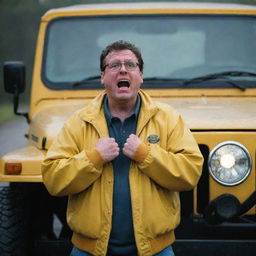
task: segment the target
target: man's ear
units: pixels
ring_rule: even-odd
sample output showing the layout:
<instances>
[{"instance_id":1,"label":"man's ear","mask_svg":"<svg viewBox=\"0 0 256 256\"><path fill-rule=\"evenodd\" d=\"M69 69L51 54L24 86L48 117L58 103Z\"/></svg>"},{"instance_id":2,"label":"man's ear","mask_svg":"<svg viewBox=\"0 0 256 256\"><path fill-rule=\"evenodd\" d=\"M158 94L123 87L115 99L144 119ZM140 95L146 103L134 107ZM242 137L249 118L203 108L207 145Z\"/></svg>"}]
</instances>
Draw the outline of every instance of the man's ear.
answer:
<instances>
[{"instance_id":1,"label":"man's ear","mask_svg":"<svg viewBox=\"0 0 256 256\"><path fill-rule=\"evenodd\" d=\"M143 72L140 72L141 78L141 83L145 82L143 80Z\"/></svg>"},{"instance_id":2,"label":"man's ear","mask_svg":"<svg viewBox=\"0 0 256 256\"><path fill-rule=\"evenodd\" d=\"M100 75L101 75L101 84L105 84L103 83L104 79L104 74L105 74L103 70Z\"/></svg>"}]
</instances>

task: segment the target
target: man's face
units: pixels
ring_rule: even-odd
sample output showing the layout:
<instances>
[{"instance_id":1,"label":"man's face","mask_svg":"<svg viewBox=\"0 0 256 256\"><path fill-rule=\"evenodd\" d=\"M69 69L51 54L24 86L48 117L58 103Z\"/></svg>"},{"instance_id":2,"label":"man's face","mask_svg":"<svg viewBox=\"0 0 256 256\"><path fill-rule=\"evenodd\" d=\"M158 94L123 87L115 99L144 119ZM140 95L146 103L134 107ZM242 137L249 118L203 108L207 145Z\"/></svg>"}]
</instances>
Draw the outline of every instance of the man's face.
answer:
<instances>
[{"instance_id":1,"label":"man's face","mask_svg":"<svg viewBox=\"0 0 256 256\"><path fill-rule=\"evenodd\" d=\"M138 62L137 58L133 52L129 50L122 50L120 51L113 51L108 54L105 59L105 65L107 65L105 69L101 74L101 81L104 85L106 89L109 100L116 101L116 102L125 101L135 100L137 97L138 91L143 80L142 77L142 73L139 68L137 64ZM117 63L122 63L122 64L131 62L136 64L135 68L131 70L126 69L125 65L121 65L120 70L113 70L110 64Z\"/></svg>"}]
</instances>

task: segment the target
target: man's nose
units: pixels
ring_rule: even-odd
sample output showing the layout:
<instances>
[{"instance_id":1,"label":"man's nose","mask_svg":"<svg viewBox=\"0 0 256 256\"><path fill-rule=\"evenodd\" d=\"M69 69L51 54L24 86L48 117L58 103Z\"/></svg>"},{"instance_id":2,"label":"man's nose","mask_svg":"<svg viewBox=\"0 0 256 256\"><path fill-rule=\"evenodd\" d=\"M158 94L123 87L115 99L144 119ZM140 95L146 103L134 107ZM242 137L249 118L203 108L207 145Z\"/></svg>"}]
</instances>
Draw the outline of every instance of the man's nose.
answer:
<instances>
[{"instance_id":1,"label":"man's nose","mask_svg":"<svg viewBox=\"0 0 256 256\"><path fill-rule=\"evenodd\" d=\"M120 72L127 72L126 68L124 63L121 63Z\"/></svg>"}]
</instances>

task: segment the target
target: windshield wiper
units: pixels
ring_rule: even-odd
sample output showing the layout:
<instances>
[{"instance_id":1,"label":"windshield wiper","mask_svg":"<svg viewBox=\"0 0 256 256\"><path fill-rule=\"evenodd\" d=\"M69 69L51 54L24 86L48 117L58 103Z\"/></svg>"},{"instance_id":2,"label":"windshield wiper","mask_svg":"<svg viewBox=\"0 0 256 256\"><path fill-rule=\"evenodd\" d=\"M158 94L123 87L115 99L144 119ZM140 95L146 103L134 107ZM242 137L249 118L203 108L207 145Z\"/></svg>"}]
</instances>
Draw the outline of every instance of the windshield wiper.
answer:
<instances>
[{"instance_id":1,"label":"windshield wiper","mask_svg":"<svg viewBox=\"0 0 256 256\"><path fill-rule=\"evenodd\" d=\"M74 82L72 85L72 87L77 87L81 85L87 84L87 82L91 81L98 80L102 77L98 75L94 76L91 76L86 78L79 81Z\"/></svg>"},{"instance_id":2,"label":"windshield wiper","mask_svg":"<svg viewBox=\"0 0 256 256\"><path fill-rule=\"evenodd\" d=\"M197 77L184 81L183 85L187 85L193 83L201 83L206 81L213 80L217 79L224 78L226 82L238 88L243 91L247 90L246 89L246 88L236 83L232 80L227 77L256 77L256 73L249 72L243 71L227 71L225 72L215 73Z\"/></svg>"},{"instance_id":3,"label":"windshield wiper","mask_svg":"<svg viewBox=\"0 0 256 256\"><path fill-rule=\"evenodd\" d=\"M165 77L147 77L142 79L144 80L142 81L150 81L148 82L153 81L181 81L185 79L180 79Z\"/></svg>"}]
</instances>

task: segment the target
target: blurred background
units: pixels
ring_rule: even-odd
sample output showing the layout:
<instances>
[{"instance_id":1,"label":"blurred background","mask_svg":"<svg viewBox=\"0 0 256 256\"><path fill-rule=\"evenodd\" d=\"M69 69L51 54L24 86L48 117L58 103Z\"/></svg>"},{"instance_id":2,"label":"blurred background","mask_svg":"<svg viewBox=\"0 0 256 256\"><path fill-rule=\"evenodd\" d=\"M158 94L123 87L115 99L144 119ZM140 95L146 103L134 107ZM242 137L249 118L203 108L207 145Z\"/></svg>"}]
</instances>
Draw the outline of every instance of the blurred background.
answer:
<instances>
[{"instance_id":1,"label":"blurred background","mask_svg":"<svg viewBox=\"0 0 256 256\"><path fill-rule=\"evenodd\" d=\"M20 100L22 110L24 111L28 110L31 84L31 80L33 68L34 55L39 25L41 16L49 9L77 4L96 3L127 2L162 2L158 0L152 1L145 0L143 1L129 0L96 0L92 1L88 0L0 0L0 27L1 31L0 38L0 124L14 118L12 102L12 95L5 93L3 83L3 63L6 61L13 61L15 60L24 62L26 66L26 90ZM226 0L199 1L195 0L193 2L225 2L249 4L256 5L256 0L234 0L230 1ZM178 2L192 2L193 0L182 0L184 1L175 1Z\"/></svg>"}]
</instances>

